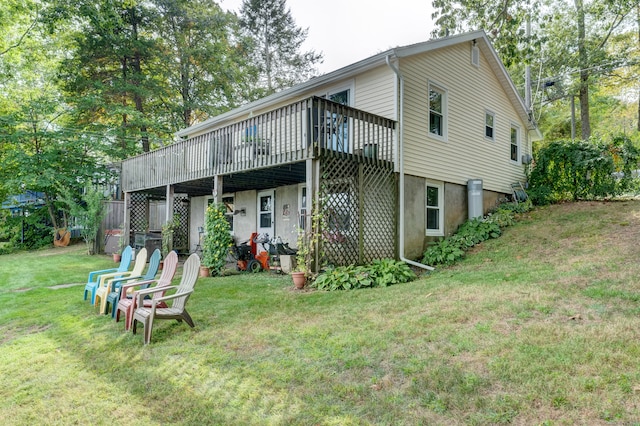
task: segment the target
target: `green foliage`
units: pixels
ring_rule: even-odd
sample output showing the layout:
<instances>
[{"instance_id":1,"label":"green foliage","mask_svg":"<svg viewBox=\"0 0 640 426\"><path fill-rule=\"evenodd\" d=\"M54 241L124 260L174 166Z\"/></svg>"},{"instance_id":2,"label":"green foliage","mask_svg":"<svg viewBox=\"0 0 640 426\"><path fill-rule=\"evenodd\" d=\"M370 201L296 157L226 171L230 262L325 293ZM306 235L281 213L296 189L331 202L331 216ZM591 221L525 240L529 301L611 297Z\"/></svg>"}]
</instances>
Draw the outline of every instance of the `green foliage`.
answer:
<instances>
[{"instance_id":1,"label":"green foliage","mask_svg":"<svg viewBox=\"0 0 640 426\"><path fill-rule=\"evenodd\" d=\"M53 238L48 213L45 208L31 208L26 206L24 216L8 216L2 226L3 230L2 233L9 239L9 244L4 247L2 251L4 253L10 252L21 249L32 250L50 246L52 244Z\"/></svg>"},{"instance_id":2,"label":"green foliage","mask_svg":"<svg viewBox=\"0 0 640 426\"><path fill-rule=\"evenodd\" d=\"M314 285L317 289L330 291L341 290L350 290L371 287L384 287L395 284L409 282L416 279L416 275L409 267L406 263L396 261L392 259L383 259L373 261L371 265L361 266L352 265L330 268L319 274L315 280Z\"/></svg>"},{"instance_id":3,"label":"green foliage","mask_svg":"<svg viewBox=\"0 0 640 426\"><path fill-rule=\"evenodd\" d=\"M463 257L465 253L465 249L471 247L463 243L462 239L455 239L451 238L441 238L436 242L431 244L429 248L424 252L423 256L422 263L433 266L440 265L449 265L454 263Z\"/></svg>"},{"instance_id":4,"label":"green foliage","mask_svg":"<svg viewBox=\"0 0 640 426\"><path fill-rule=\"evenodd\" d=\"M314 76L316 72L314 65L322 60L322 55L312 50L304 52L300 50L307 37L308 30L297 27L285 0L243 0L240 12L240 26L244 34L250 42L252 49L251 57L253 66L257 69L259 74L258 87L255 91L255 96L265 96L306 80Z\"/></svg>"},{"instance_id":5,"label":"green foliage","mask_svg":"<svg viewBox=\"0 0 640 426\"><path fill-rule=\"evenodd\" d=\"M464 257L466 250L486 240L497 238L502 234L502 228L513 225L516 221L515 214L528 211L531 207L531 203L528 201L523 203L507 203L503 204L483 218L475 218L464 223L460 226L455 234L447 238L441 238L436 242L432 243L428 249L424 252L422 262L429 265L451 265Z\"/></svg>"},{"instance_id":6,"label":"green foliage","mask_svg":"<svg viewBox=\"0 0 640 426\"><path fill-rule=\"evenodd\" d=\"M67 206L71 214L76 220L81 229L81 234L86 244L87 248L89 254L95 254L94 249L98 232L105 213L104 204L105 197L101 191L93 187L88 187L82 195L78 198L68 190L61 188L61 194L62 200Z\"/></svg>"},{"instance_id":7,"label":"green foliage","mask_svg":"<svg viewBox=\"0 0 640 426\"><path fill-rule=\"evenodd\" d=\"M535 165L530 172L529 181L529 194L535 204L541 205L570 200L588 200L616 196L635 187L632 171L638 168L639 151L628 138L619 137L608 143L594 139L587 141L558 140L539 148L535 153ZM613 172L622 172L625 176L617 180Z\"/></svg>"},{"instance_id":8,"label":"green foliage","mask_svg":"<svg viewBox=\"0 0 640 426\"><path fill-rule=\"evenodd\" d=\"M166 222L162 227L162 250L163 258L167 256L169 252L173 250L173 238L175 231L179 228L180 224L180 220L179 215L174 215L171 219Z\"/></svg>"},{"instance_id":9,"label":"green foliage","mask_svg":"<svg viewBox=\"0 0 640 426\"><path fill-rule=\"evenodd\" d=\"M369 267L370 275L375 285L373 286L385 287L390 285L409 282L415 280L417 277L411 268L404 262L391 259L382 259L378 260L374 260Z\"/></svg>"},{"instance_id":10,"label":"green foliage","mask_svg":"<svg viewBox=\"0 0 640 426\"><path fill-rule=\"evenodd\" d=\"M225 267L227 256L233 243L233 239L230 232L230 226L225 215L226 209L225 205L221 203L208 205L205 215L205 233L203 237L202 250L202 265L209 268L212 276L220 275Z\"/></svg>"}]
</instances>

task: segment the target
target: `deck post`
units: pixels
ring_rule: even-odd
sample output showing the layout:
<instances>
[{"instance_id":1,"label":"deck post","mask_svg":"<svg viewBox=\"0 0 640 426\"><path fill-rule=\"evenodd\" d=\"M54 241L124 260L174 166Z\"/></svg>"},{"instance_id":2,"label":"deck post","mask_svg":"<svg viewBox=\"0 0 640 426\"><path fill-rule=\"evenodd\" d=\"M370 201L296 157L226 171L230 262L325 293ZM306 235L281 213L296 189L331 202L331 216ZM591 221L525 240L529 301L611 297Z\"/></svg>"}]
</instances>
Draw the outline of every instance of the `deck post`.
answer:
<instances>
[{"instance_id":1,"label":"deck post","mask_svg":"<svg viewBox=\"0 0 640 426\"><path fill-rule=\"evenodd\" d=\"M130 219L131 211L130 213L131 205L131 192L124 192L124 197L123 220L123 227L122 231L126 237L127 246L131 244L131 235L130 231L131 225L130 226L131 217Z\"/></svg>"},{"instance_id":2,"label":"deck post","mask_svg":"<svg viewBox=\"0 0 640 426\"><path fill-rule=\"evenodd\" d=\"M213 178L213 188L212 192L213 198L213 202L217 204L222 202L223 188L223 176L219 175L214 175Z\"/></svg>"},{"instance_id":3,"label":"deck post","mask_svg":"<svg viewBox=\"0 0 640 426\"><path fill-rule=\"evenodd\" d=\"M166 187L166 195L165 218L165 223L169 223L173 218L173 213L174 193L174 189L173 185L169 184Z\"/></svg>"}]
</instances>

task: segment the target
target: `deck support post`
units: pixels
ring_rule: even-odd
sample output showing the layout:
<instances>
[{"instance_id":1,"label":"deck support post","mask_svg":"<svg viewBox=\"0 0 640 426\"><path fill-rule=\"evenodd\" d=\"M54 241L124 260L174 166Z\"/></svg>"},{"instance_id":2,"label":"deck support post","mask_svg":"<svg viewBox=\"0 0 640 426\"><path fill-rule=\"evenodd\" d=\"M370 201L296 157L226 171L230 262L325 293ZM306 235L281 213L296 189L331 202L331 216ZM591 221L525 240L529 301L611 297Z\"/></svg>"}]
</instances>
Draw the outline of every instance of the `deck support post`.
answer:
<instances>
[{"instance_id":1,"label":"deck support post","mask_svg":"<svg viewBox=\"0 0 640 426\"><path fill-rule=\"evenodd\" d=\"M124 197L123 220L123 227L122 231L126 237L127 246L131 244L131 232L130 234L131 226L131 192L124 192Z\"/></svg>"},{"instance_id":2,"label":"deck support post","mask_svg":"<svg viewBox=\"0 0 640 426\"><path fill-rule=\"evenodd\" d=\"M214 175L213 178L213 188L212 192L213 198L213 202L217 204L222 202L223 188L223 176L219 175Z\"/></svg>"},{"instance_id":3,"label":"deck support post","mask_svg":"<svg viewBox=\"0 0 640 426\"><path fill-rule=\"evenodd\" d=\"M169 184L166 187L166 195L165 218L165 223L169 223L173 218L174 191L173 185Z\"/></svg>"}]
</instances>

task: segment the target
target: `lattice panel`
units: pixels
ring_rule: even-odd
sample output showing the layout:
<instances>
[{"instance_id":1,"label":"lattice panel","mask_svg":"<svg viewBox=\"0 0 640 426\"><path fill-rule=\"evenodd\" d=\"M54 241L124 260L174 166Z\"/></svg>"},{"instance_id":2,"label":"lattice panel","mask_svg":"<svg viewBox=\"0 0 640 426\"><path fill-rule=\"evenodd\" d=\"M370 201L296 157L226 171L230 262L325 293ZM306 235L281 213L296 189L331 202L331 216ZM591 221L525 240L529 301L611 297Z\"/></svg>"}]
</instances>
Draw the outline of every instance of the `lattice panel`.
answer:
<instances>
[{"instance_id":1,"label":"lattice panel","mask_svg":"<svg viewBox=\"0 0 640 426\"><path fill-rule=\"evenodd\" d=\"M179 218L179 228L174 232L173 241L173 247L181 253L189 251L189 205L190 205L188 196L174 196L173 215L177 215Z\"/></svg>"},{"instance_id":2,"label":"lattice panel","mask_svg":"<svg viewBox=\"0 0 640 426\"><path fill-rule=\"evenodd\" d=\"M377 167L373 165L349 161L335 157L323 159L320 186L323 216L322 233L322 250L328 264L341 265L368 263L375 259L395 256L396 226L396 202L397 192L394 174L392 170Z\"/></svg>"},{"instance_id":3,"label":"lattice panel","mask_svg":"<svg viewBox=\"0 0 640 426\"><path fill-rule=\"evenodd\" d=\"M358 264L358 246L360 227L358 208L357 186L358 166L356 162L344 161L336 157L328 157L322 164L322 179L320 183L320 197L322 201L323 220L322 227L322 252L329 264L339 265Z\"/></svg>"},{"instance_id":4,"label":"lattice panel","mask_svg":"<svg viewBox=\"0 0 640 426\"><path fill-rule=\"evenodd\" d=\"M148 195L143 193L131 193L129 208L130 210L130 226L131 234L146 232L148 224ZM134 242L130 241L131 245Z\"/></svg>"},{"instance_id":5,"label":"lattice panel","mask_svg":"<svg viewBox=\"0 0 640 426\"><path fill-rule=\"evenodd\" d=\"M369 263L373 260L384 258L395 258L396 250L397 188L395 176L392 170L379 168L372 165L362 165L363 169L362 177L363 201L363 234L362 257L363 263Z\"/></svg>"}]
</instances>

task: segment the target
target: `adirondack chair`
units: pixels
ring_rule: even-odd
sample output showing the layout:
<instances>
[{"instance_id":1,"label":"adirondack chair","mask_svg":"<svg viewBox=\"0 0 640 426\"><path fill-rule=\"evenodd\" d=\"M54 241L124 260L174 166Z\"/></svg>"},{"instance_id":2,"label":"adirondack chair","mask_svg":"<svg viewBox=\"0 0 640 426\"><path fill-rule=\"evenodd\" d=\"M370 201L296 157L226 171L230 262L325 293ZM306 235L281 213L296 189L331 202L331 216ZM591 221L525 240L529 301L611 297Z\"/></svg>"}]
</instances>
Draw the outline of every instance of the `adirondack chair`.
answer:
<instances>
[{"instance_id":1,"label":"adirondack chair","mask_svg":"<svg viewBox=\"0 0 640 426\"><path fill-rule=\"evenodd\" d=\"M128 271L130 264L132 260L132 249L129 245L123 249L122 256L120 264L118 268L113 268L102 270L94 271L89 273L88 280L84 290L84 300L88 300L87 299L88 294L91 294L91 303L94 304L95 300L95 291L98 285L99 277L103 274L118 272L121 273Z\"/></svg>"},{"instance_id":2,"label":"adirondack chair","mask_svg":"<svg viewBox=\"0 0 640 426\"><path fill-rule=\"evenodd\" d=\"M104 313L106 306L106 297L111 290L112 284L115 279L133 277L138 278L142 277L143 272L146 265L147 257L147 248L142 248L136 255L135 262L132 271L110 273L101 275L98 280L98 285L95 291L94 302L94 306L99 306L99 313Z\"/></svg>"},{"instance_id":3,"label":"adirondack chair","mask_svg":"<svg viewBox=\"0 0 640 426\"><path fill-rule=\"evenodd\" d=\"M146 273L141 277L132 277L121 279L113 279L111 290L106 298L106 306L103 313L107 313L111 306L111 314L112 318L115 318L117 307L120 297L120 286L131 283L136 284L140 282L146 282L148 283L153 282L158 271L161 258L161 253L159 249L155 249L150 258ZM140 288L147 288L149 284L142 284ZM129 287L129 293L133 292L133 287ZM126 297L132 296L129 294Z\"/></svg>"},{"instance_id":4,"label":"adirondack chair","mask_svg":"<svg viewBox=\"0 0 640 426\"><path fill-rule=\"evenodd\" d=\"M143 281L139 281L135 283L123 284L120 288L120 295L117 307L115 320L119 323L121 311L125 313L125 330L128 331L131 327L132 320L134 311L137 306L137 300L135 296L136 292L134 291L130 298L125 296L130 290L134 290L138 287L144 289L155 283L155 288L160 289L164 289L170 285L177 269L178 257L176 252L171 251L164 260L163 265L162 273L158 280ZM144 300L143 305L151 305L151 300Z\"/></svg>"},{"instance_id":5,"label":"adirondack chair","mask_svg":"<svg viewBox=\"0 0 640 426\"><path fill-rule=\"evenodd\" d=\"M174 319L181 323L183 319L192 329L195 325L191 317L185 307L189 298L192 293L199 274L200 260L198 255L194 252L187 260L184 265L181 281L179 286L171 286L161 290L154 288L139 291L136 296L138 307L134 310L132 328L133 334L136 334L137 326L138 321L144 325L144 343L149 344L151 339L152 329L154 320L169 319ZM150 294L154 294L151 300L151 306L147 307L143 305L144 296ZM154 293L164 292L170 288L176 290L174 294L156 297ZM171 307L161 307L161 303L165 303L171 300Z\"/></svg>"}]
</instances>

